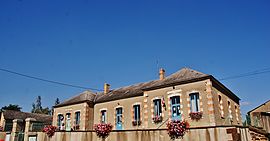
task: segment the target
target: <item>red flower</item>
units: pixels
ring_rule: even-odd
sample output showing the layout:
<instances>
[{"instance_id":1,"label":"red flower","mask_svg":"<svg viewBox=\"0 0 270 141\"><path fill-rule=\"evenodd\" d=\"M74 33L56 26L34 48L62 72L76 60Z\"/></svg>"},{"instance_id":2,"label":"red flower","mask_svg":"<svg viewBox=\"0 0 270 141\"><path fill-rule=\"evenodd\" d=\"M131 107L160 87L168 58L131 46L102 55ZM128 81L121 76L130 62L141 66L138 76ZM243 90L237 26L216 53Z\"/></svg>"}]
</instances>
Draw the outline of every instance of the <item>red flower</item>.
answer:
<instances>
[{"instance_id":1,"label":"red flower","mask_svg":"<svg viewBox=\"0 0 270 141\"><path fill-rule=\"evenodd\" d=\"M98 137L106 138L112 130L113 126L109 123L109 124L104 123L100 123L98 124L94 124L94 129Z\"/></svg>"},{"instance_id":2,"label":"red flower","mask_svg":"<svg viewBox=\"0 0 270 141\"><path fill-rule=\"evenodd\" d=\"M152 119L154 123L157 123L162 122L163 119L162 116L154 116Z\"/></svg>"},{"instance_id":3,"label":"red flower","mask_svg":"<svg viewBox=\"0 0 270 141\"><path fill-rule=\"evenodd\" d=\"M197 121L202 118L202 114L204 113L201 112L191 112L189 115L192 120L196 120Z\"/></svg>"},{"instance_id":4,"label":"red flower","mask_svg":"<svg viewBox=\"0 0 270 141\"><path fill-rule=\"evenodd\" d=\"M187 121L171 120L173 121L169 121L167 124L167 131L169 135L171 138L172 139L182 138L187 131L189 127L189 123Z\"/></svg>"},{"instance_id":5,"label":"red flower","mask_svg":"<svg viewBox=\"0 0 270 141\"><path fill-rule=\"evenodd\" d=\"M48 137L52 137L54 134L57 128L56 126L48 125L46 125L43 129L43 131L41 131L46 133Z\"/></svg>"}]
</instances>

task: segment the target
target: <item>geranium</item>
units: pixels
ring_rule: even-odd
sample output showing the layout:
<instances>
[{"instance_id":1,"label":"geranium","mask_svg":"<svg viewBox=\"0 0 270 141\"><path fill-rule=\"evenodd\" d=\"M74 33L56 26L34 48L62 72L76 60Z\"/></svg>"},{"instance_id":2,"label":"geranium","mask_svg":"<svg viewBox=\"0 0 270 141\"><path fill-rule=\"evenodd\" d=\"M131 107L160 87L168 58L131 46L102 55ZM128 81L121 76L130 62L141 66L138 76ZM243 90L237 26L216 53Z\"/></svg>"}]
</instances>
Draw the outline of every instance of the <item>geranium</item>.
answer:
<instances>
[{"instance_id":1,"label":"geranium","mask_svg":"<svg viewBox=\"0 0 270 141\"><path fill-rule=\"evenodd\" d=\"M192 120L197 120L197 121L202 118L202 114L204 113L201 112L191 112L189 115Z\"/></svg>"},{"instance_id":2,"label":"geranium","mask_svg":"<svg viewBox=\"0 0 270 141\"><path fill-rule=\"evenodd\" d=\"M98 137L106 138L110 133L112 130L113 126L109 123L109 124L104 123L100 123L98 124L94 124L94 129Z\"/></svg>"},{"instance_id":3,"label":"geranium","mask_svg":"<svg viewBox=\"0 0 270 141\"><path fill-rule=\"evenodd\" d=\"M154 123L157 123L162 122L163 119L162 116L154 116L152 119Z\"/></svg>"},{"instance_id":4,"label":"geranium","mask_svg":"<svg viewBox=\"0 0 270 141\"><path fill-rule=\"evenodd\" d=\"M1 125L0 127L0 131L3 131L3 127Z\"/></svg>"},{"instance_id":5,"label":"geranium","mask_svg":"<svg viewBox=\"0 0 270 141\"><path fill-rule=\"evenodd\" d=\"M132 120L132 125L135 126L136 126L139 125L137 126L141 125L141 121L139 120L134 120L133 122Z\"/></svg>"},{"instance_id":6,"label":"geranium","mask_svg":"<svg viewBox=\"0 0 270 141\"><path fill-rule=\"evenodd\" d=\"M46 133L48 137L52 137L54 134L57 128L56 126L48 125L47 125L43 128L42 132L45 132Z\"/></svg>"},{"instance_id":7,"label":"geranium","mask_svg":"<svg viewBox=\"0 0 270 141\"><path fill-rule=\"evenodd\" d=\"M172 139L184 138L183 137L184 135L187 131L189 127L189 123L187 121L171 120L173 121L169 121L167 124L167 131L169 135L171 138Z\"/></svg>"}]
</instances>

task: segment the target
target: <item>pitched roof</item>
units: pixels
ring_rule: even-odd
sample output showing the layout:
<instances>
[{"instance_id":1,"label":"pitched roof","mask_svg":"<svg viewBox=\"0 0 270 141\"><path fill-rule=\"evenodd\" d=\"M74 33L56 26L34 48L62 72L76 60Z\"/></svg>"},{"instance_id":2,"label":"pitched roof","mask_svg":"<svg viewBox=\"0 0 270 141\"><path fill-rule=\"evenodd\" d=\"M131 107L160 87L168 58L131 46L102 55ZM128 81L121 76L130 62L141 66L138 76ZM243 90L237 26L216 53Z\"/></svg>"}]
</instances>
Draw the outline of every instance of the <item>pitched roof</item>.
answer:
<instances>
[{"instance_id":1,"label":"pitched roof","mask_svg":"<svg viewBox=\"0 0 270 141\"><path fill-rule=\"evenodd\" d=\"M179 83L183 83L187 82L191 80L195 80L201 78L203 78L210 75L208 75L188 68L184 68L171 75L162 80L155 80L143 83L141 83L124 87L116 89L111 91L107 94L102 94L104 93L97 95L95 102L98 103L104 102L121 99L138 96L142 96L143 94L143 90L147 90L154 89L162 87L165 87L172 84Z\"/></svg>"},{"instance_id":2,"label":"pitched roof","mask_svg":"<svg viewBox=\"0 0 270 141\"><path fill-rule=\"evenodd\" d=\"M140 83L115 89L114 90L110 90L109 93L105 94L103 92L96 94L93 93L89 91L86 91L80 94L63 102L56 106L54 107L60 107L84 102L99 103L105 102L122 99L139 96L143 96L143 91L148 90L152 90L172 86L189 83L203 80L207 79L211 79L213 82L213 86L224 93L237 102L239 102L240 99L233 93L227 88L212 76L207 74L202 73L198 71L193 70L189 68L184 68L172 74L162 80L154 80L147 82Z\"/></svg>"},{"instance_id":3,"label":"pitched roof","mask_svg":"<svg viewBox=\"0 0 270 141\"><path fill-rule=\"evenodd\" d=\"M211 75L206 74L193 70L189 68L184 68L176 72L171 75L170 75L164 79L159 81L157 81L151 85L148 86L142 89L148 90L149 89L155 89L161 87L166 87L168 85L183 82L191 80L196 80L200 78L203 78Z\"/></svg>"},{"instance_id":4,"label":"pitched roof","mask_svg":"<svg viewBox=\"0 0 270 141\"><path fill-rule=\"evenodd\" d=\"M270 100L269 100L264 103L256 107L248 112L248 114L257 109L265 105L269 102L270 102Z\"/></svg>"},{"instance_id":5,"label":"pitched roof","mask_svg":"<svg viewBox=\"0 0 270 141\"><path fill-rule=\"evenodd\" d=\"M96 94L92 92L87 90L87 91L82 92L82 93L71 98L53 107L60 107L68 105L76 104L84 102L94 102L94 101Z\"/></svg>"},{"instance_id":6,"label":"pitched roof","mask_svg":"<svg viewBox=\"0 0 270 141\"><path fill-rule=\"evenodd\" d=\"M51 124L52 122L52 116L47 115L43 114L31 113L23 112L11 110L6 110L2 111L2 112L5 120L9 120L20 119L25 120L27 118L33 118L37 120L35 121L47 123Z\"/></svg>"}]
</instances>

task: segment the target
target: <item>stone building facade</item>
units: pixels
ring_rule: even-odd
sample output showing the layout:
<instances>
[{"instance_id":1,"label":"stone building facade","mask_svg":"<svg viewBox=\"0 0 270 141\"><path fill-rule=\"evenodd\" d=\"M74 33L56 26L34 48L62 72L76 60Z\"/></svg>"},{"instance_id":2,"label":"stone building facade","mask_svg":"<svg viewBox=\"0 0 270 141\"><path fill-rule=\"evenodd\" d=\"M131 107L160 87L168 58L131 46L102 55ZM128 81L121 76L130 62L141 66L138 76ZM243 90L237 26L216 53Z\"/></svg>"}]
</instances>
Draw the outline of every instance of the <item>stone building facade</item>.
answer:
<instances>
[{"instance_id":1,"label":"stone building facade","mask_svg":"<svg viewBox=\"0 0 270 141\"><path fill-rule=\"evenodd\" d=\"M252 126L256 127L261 128L267 132L268 133L270 133L270 100L268 100L268 101L264 103L259 106L248 112L248 114L250 118L251 126Z\"/></svg>"},{"instance_id":2,"label":"stone building facade","mask_svg":"<svg viewBox=\"0 0 270 141\"><path fill-rule=\"evenodd\" d=\"M192 127L218 126L221 125L242 125L239 101L240 99L232 92L211 75L206 74L187 68L183 68L177 72L166 77L165 74L165 70L161 69L159 73L159 79L147 82L132 85L112 90L111 91L109 83L104 85L104 92L100 93L93 93L89 91L85 91L79 95L65 101L54 107L53 124L63 130L89 130L93 129L93 124L98 123L111 123L114 127L115 130L144 129L152 129L165 128L167 120L185 120L189 122Z\"/></svg>"}]
</instances>

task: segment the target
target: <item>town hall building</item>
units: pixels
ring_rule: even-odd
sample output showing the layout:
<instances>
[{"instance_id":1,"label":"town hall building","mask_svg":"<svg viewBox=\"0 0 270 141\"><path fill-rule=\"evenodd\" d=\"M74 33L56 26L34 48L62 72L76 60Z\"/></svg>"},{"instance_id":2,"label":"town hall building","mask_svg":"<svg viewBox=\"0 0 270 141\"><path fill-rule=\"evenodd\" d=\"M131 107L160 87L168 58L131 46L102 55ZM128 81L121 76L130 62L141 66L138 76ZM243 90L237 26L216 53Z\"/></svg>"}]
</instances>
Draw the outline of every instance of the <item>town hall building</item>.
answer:
<instances>
[{"instance_id":1,"label":"town hall building","mask_svg":"<svg viewBox=\"0 0 270 141\"><path fill-rule=\"evenodd\" d=\"M111 123L114 130L147 129L151 129L166 128L166 122L170 120L185 120L189 122L191 127L201 127L227 125L242 125L239 101L240 100L236 95L220 82L211 75L205 74L188 68L184 68L166 77L164 68L159 70L159 79L147 82L140 83L115 89L110 89L110 85L105 83L104 86L104 91L99 93L94 93L90 91L85 91L78 95L59 104L54 107L53 125L57 126L60 130L64 130L68 131L73 130L92 130L95 123Z\"/></svg>"}]
</instances>

